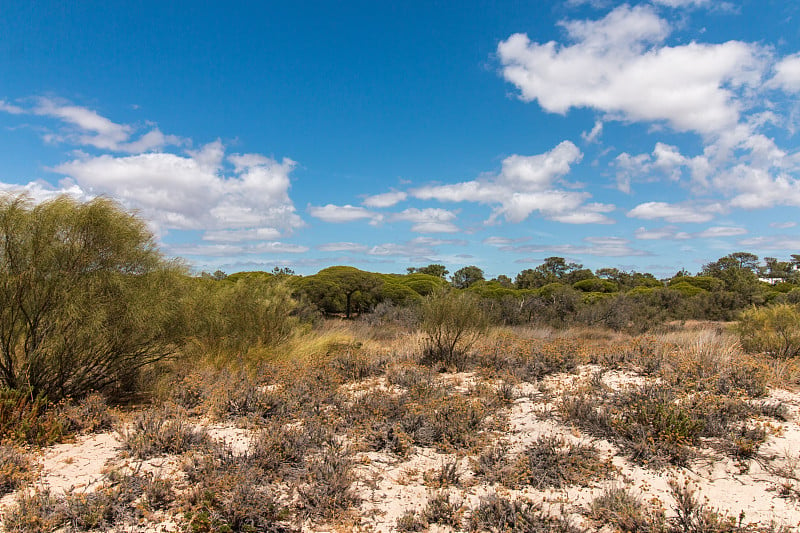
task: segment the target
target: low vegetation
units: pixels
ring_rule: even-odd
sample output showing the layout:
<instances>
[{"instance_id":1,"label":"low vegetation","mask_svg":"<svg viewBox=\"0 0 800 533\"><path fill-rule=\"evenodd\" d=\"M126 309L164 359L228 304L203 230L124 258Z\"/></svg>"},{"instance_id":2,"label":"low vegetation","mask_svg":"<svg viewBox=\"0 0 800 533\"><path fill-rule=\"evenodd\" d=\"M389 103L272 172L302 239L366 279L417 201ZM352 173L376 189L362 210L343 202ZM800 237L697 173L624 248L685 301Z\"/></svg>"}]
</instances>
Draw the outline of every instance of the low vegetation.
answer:
<instances>
[{"instance_id":1,"label":"low vegetation","mask_svg":"<svg viewBox=\"0 0 800 533\"><path fill-rule=\"evenodd\" d=\"M461 267L448 282L444 265L410 268L407 274L375 274L348 267L330 267L308 277L287 271L195 275L161 256L143 223L106 199L85 203L63 198L35 205L24 197L4 197L0 206L2 277L0 284L0 493L16 493L1 523L8 532L132 530L140 525L172 522L179 531L230 532L370 529L382 519L369 503L408 477L422 485L427 497L385 520L396 531L585 531L606 524L621 531L670 532L781 531L719 512L689 485L673 482L665 507L622 487L621 463L665 476L702 462L733 461L742 473L755 464L784 474L786 498L796 494L788 465L772 466L763 448L791 413L770 395L771 389L800 385L800 310L799 258L761 268L751 254L732 254L705 266L696 276L684 271L668 280L610 269L590 270L555 256L515 276L486 280L478 267ZM98 485L86 490L51 491L36 483L40 448L95 432L113 432L123 448ZM571 504L565 494L601 494L582 506ZM553 431L540 434L517 426L539 420ZM379 469L408 465L388 481ZM559 505L545 504L547 494L561 494ZM759 276L783 280L774 286L758 280ZM167 465L155 475L151 465Z\"/></svg>"}]
</instances>

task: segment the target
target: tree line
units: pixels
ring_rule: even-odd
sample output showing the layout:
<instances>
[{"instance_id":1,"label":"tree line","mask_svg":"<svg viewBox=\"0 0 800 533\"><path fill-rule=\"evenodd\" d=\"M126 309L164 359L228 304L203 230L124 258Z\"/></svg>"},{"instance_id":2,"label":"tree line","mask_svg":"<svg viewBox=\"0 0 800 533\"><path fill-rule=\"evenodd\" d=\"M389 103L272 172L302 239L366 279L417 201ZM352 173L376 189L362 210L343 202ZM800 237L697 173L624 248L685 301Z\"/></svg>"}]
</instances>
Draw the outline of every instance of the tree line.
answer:
<instances>
[{"instance_id":1,"label":"tree line","mask_svg":"<svg viewBox=\"0 0 800 533\"><path fill-rule=\"evenodd\" d=\"M539 266L519 272L513 280L506 275L487 280L479 267L470 264L451 273L441 263L409 268L402 274L371 273L349 266L333 266L308 276L298 276L289 268L276 268L269 272L210 273L192 274L184 263L163 257L145 223L109 199L100 198L84 203L65 196L39 204L24 196L0 195L0 386L52 398L78 397L92 390L122 395L137 388L146 369L177 355L243 359L261 357L325 314L387 322L418 328L433 298L444 298L449 293L465 295L480 313L491 324L541 324L557 327L586 324L633 332L642 331L666 320L697 318L729 321L751 305L800 303L799 255L780 261L743 252L726 255L694 274L682 271L662 281L650 274L603 268L593 271L559 257L548 257Z\"/></svg>"}]
</instances>

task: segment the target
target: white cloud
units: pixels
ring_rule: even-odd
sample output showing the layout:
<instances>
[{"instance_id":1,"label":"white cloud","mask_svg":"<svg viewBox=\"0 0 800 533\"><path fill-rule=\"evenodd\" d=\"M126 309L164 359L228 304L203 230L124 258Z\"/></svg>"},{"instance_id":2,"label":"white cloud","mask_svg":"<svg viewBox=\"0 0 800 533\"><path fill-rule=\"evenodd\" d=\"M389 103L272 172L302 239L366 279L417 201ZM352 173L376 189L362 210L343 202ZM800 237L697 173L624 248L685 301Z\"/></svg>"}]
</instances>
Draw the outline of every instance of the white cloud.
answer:
<instances>
[{"instance_id":1,"label":"white cloud","mask_svg":"<svg viewBox=\"0 0 800 533\"><path fill-rule=\"evenodd\" d=\"M450 245L453 246L465 246L469 243L462 239L445 239L426 236L419 236L407 242L411 244L435 247L434 246Z\"/></svg>"},{"instance_id":2,"label":"white cloud","mask_svg":"<svg viewBox=\"0 0 800 533\"><path fill-rule=\"evenodd\" d=\"M583 239L586 245L531 245L501 248L502 250L518 253L553 253L566 256L592 255L596 256L609 257L644 256L650 254L645 251L635 249L629 246L629 241L623 238L615 237L587 237ZM515 261L518 263L539 262L541 261L526 258Z\"/></svg>"},{"instance_id":3,"label":"white cloud","mask_svg":"<svg viewBox=\"0 0 800 533\"><path fill-rule=\"evenodd\" d=\"M381 219L381 215L361 207L347 205L341 206L332 204L328 204L324 206L309 206L308 210L310 215L314 217L330 223L343 223L366 219L374 221Z\"/></svg>"},{"instance_id":4,"label":"white cloud","mask_svg":"<svg viewBox=\"0 0 800 533\"><path fill-rule=\"evenodd\" d=\"M528 101L536 100L545 111L563 114L575 107L591 108L607 113L607 119L652 122L665 121L678 131L693 131L703 134L716 134L738 124L742 105L736 98L736 89L759 84L765 64L764 51L756 45L733 41L717 44L693 43L672 47L662 45L671 29L667 21L659 17L653 8L643 5L632 7L621 5L597 21L567 21L562 23L573 44L565 46L552 42L542 44L531 42L526 34L514 34L498 45L498 54L503 66L503 77L519 89L521 99Z\"/></svg>"},{"instance_id":5,"label":"white cloud","mask_svg":"<svg viewBox=\"0 0 800 533\"><path fill-rule=\"evenodd\" d=\"M775 73L773 78L768 83L768 87L779 88L787 92L793 93L800 92L800 52L784 58L775 65L774 69Z\"/></svg>"},{"instance_id":6,"label":"white cloud","mask_svg":"<svg viewBox=\"0 0 800 533\"><path fill-rule=\"evenodd\" d=\"M770 236L768 237L755 237L738 241L739 245L753 249L770 250L800 250L800 237L796 236Z\"/></svg>"},{"instance_id":7,"label":"white cloud","mask_svg":"<svg viewBox=\"0 0 800 533\"><path fill-rule=\"evenodd\" d=\"M106 155L77 159L57 166L54 170L73 179L86 195L107 195L138 211L147 219L163 229L193 229L214 230L237 229L246 230L271 228L288 232L303 225L288 195L290 184L289 175L295 166L294 162L288 159L278 162L269 158L249 161L246 165L237 165L232 175L226 175L222 163L224 148L218 140L187 156L165 153L150 153L121 157Z\"/></svg>"},{"instance_id":8,"label":"white cloud","mask_svg":"<svg viewBox=\"0 0 800 533\"><path fill-rule=\"evenodd\" d=\"M602 133L603 127L603 121L597 120L594 125L590 132L582 132L581 137L586 141L590 143L596 142Z\"/></svg>"},{"instance_id":9,"label":"white cloud","mask_svg":"<svg viewBox=\"0 0 800 533\"><path fill-rule=\"evenodd\" d=\"M683 240L691 238L691 237L688 233L680 231L677 227L671 226L665 226L665 227L649 230L643 227L640 227L634 232L636 239L643 240Z\"/></svg>"},{"instance_id":10,"label":"white cloud","mask_svg":"<svg viewBox=\"0 0 800 533\"><path fill-rule=\"evenodd\" d=\"M520 222L536 211L549 218L565 217L581 208L589 213L593 212L591 207L582 206L589 197L588 193L556 188L556 182L568 173L573 165L581 160L582 154L574 144L568 141L564 141L548 152L532 156L511 155L504 160L499 174L482 177L475 180L446 185L429 185L412 190L411 194L419 199L458 202L475 202L495 206L489 223L501 216L512 222ZM595 216L584 215L585 219L593 222L600 218L594 210Z\"/></svg>"},{"instance_id":11,"label":"white cloud","mask_svg":"<svg viewBox=\"0 0 800 533\"><path fill-rule=\"evenodd\" d=\"M362 203L367 207L376 208L384 208L393 206L407 198L407 193L399 191L392 191L385 193L379 194L367 197Z\"/></svg>"},{"instance_id":12,"label":"white cloud","mask_svg":"<svg viewBox=\"0 0 800 533\"><path fill-rule=\"evenodd\" d=\"M772 227L780 229L786 229L794 227L798 224L797 223L792 221L787 221L785 222L774 222L769 224L771 228Z\"/></svg>"},{"instance_id":13,"label":"white cloud","mask_svg":"<svg viewBox=\"0 0 800 533\"><path fill-rule=\"evenodd\" d=\"M15 114L30 114L58 119L63 125L57 133L47 130L42 135L46 143L71 143L114 152L137 153L161 149L167 146L180 146L187 142L176 135L165 135L156 127L132 140L137 128L130 125L116 123L92 110L87 108L70 104L60 99L42 97L37 99L37 103L34 107L27 109L0 100L0 111Z\"/></svg>"},{"instance_id":14,"label":"white cloud","mask_svg":"<svg viewBox=\"0 0 800 533\"><path fill-rule=\"evenodd\" d=\"M58 186L54 186L49 183L42 181L36 181L30 182L24 185L4 183L0 182L0 191L12 194L26 194L36 203L53 199L61 195L67 195L79 200L88 200L93 198L71 180L65 178Z\"/></svg>"},{"instance_id":15,"label":"white cloud","mask_svg":"<svg viewBox=\"0 0 800 533\"><path fill-rule=\"evenodd\" d=\"M366 252L369 248L366 246L361 244L350 242L335 242L333 243L328 243L317 246L316 248L321 251L330 252Z\"/></svg>"},{"instance_id":16,"label":"white cloud","mask_svg":"<svg viewBox=\"0 0 800 533\"><path fill-rule=\"evenodd\" d=\"M748 233L745 228L730 226L714 226L716 227L711 227L701 232L695 234L692 236L699 238L719 238L743 235Z\"/></svg>"},{"instance_id":17,"label":"white cloud","mask_svg":"<svg viewBox=\"0 0 800 533\"><path fill-rule=\"evenodd\" d=\"M687 205L679 205L662 202L647 202L638 205L628 212L629 217L648 220L661 219L671 223L699 223L706 222L714 218L714 213L720 212L721 208L719 205L713 205L702 207Z\"/></svg>"},{"instance_id":18,"label":"white cloud","mask_svg":"<svg viewBox=\"0 0 800 533\"><path fill-rule=\"evenodd\" d=\"M182 245L168 245L167 248L170 253L181 256L220 257L231 257L239 255L248 255L278 253L304 253L308 251L308 247L293 244L278 242L264 242L256 244L246 245L223 244L203 245L190 244Z\"/></svg>"},{"instance_id":19,"label":"white cloud","mask_svg":"<svg viewBox=\"0 0 800 533\"><path fill-rule=\"evenodd\" d=\"M12 114L22 114L25 112L23 108L9 103L4 100L0 100L0 111Z\"/></svg>"},{"instance_id":20,"label":"white cloud","mask_svg":"<svg viewBox=\"0 0 800 533\"><path fill-rule=\"evenodd\" d=\"M695 7L700 7L710 5L710 0L650 0L655 4L661 5L674 8Z\"/></svg>"},{"instance_id":21,"label":"white cloud","mask_svg":"<svg viewBox=\"0 0 800 533\"><path fill-rule=\"evenodd\" d=\"M415 243L386 243L374 246L368 249L367 254L375 256L394 256L419 259L431 257L430 256L435 253L431 247L423 244Z\"/></svg>"},{"instance_id":22,"label":"white cloud","mask_svg":"<svg viewBox=\"0 0 800 533\"><path fill-rule=\"evenodd\" d=\"M549 218L554 221L571 224L612 224L616 222L602 213L607 213L615 210L615 206L611 205L596 203L592 203L580 207L576 210L568 213L554 215Z\"/></svg>"},{"instance_id":23,"label":"white cloud","mask_svg":"<svg viewBox=\"0 0 800 533\"><path fill-rule=\"evenodd\" d=\"M408 221L413 223L411 230L417 233L455 233L460 230L452 221L456 219L456 213L444 209L434 208L422 209L410 208L398 213L391 215L391 220L400 221Z\"/></svg>"},{"instance_id":24,"label":"white cloud","mask_svg":"<svg viewBox=\"0 0 800 533\"><path fill-rule=\"evenodd\" d=\"M262 240L273 240L280 237L280 232L274 228L268 227L266 228L254 228L239 230L225 230L207 231L202 234L202 240L217 242L242 242Z\"/></svg>"}]
</instances>

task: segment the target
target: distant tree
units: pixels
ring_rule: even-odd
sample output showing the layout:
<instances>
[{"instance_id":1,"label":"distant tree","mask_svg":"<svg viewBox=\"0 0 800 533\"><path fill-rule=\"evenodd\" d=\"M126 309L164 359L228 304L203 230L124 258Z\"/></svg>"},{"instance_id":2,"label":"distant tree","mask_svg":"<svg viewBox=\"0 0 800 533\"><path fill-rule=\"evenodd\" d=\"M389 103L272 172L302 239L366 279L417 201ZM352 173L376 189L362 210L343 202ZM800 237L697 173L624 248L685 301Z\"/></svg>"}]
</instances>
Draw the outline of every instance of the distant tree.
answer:
<instances>
[{"instance_id":1,"label":"distant tree","mask_svg":"<svg viewBox=\"0 0 800 533\"><path fill-rule=\"evenodd\" d=\"M438 277L444 279L449 272L445 266L440 264L431 264L424 267L407 267L407 274L412 274L417 273L430 275Z\"/></svg>"},{"instance_id":2,"label":"distant tree","mask_svg":"<svg viewBox=\"0 0 800 533\"><path fill-rule=\"evenodd\" d=\"M596 277L590 269L580 268L569 271L565 274L562 279L565 283L570 284L586 280L596 279Z\"/></svg>"},{"instance_id":3,"label":"distant tree","mask_svg":"<svg viewBox=\"0 0 800 533\"><path fill-rule=\"evenodd\" d=\"M760 296L761 289L759 285L757 273L758 263L758 257L752 254L743 252L738 252L723 257L714 262L704 265L702 275L714 277L723 281L726 290L737 294L744 298L746 303L758 303Z\"/></svg>"},{"instance_id":4,"label":"distant tree","mask_svg":"<svg viewBox=\"0 0 800 533\"><path fill-rule=\"evenodd\" d=\"M376 275L372 273L363 271L353 267L343 266L335 266L321 270L316 275L308 277L332 284L345 298L345 314L347 318L351 318L353 296L358 293L367 294L375 294L384 282Z\"/></svg>"},{"instance_id":5,"label":"distant tree","mask_svg":"<svg viewBox=\"0 0 800 533\"><path fill-rule=\"evenodd\" d=\"M576 279L570 282L567 276L582 269L583 265L576 263L569 263L562 257L553 256L546 258L542 264L533 269L527 269L520 272L517 276L515 282L517 288L524 289L539 288L551 283L565 282L572 283L580 279ZM591 271L587 272L591 278Z\"/></svg>"},{"instance_id":6,"label":"distant tree","mask_svg":"<svg viewBox=\"0 0 800 533\"><path fill-rule=\"evenodd\" d=\"M271 272L272 275L277 276L295 276L295 271L288 267L281 267L275 266Z\"/></svg>"},{"instance_id":7,"label":"distant tree","mask_svg":"<svg viewBox=\"0 0 800 533\"><path fill-rule=\"evenodd\" d=\"M468 287L476 282L484 280L484 275L482 269L474 265L470 265L457 270L452 277L452 282L455 287L463 289Z\"/></svg>"},{"instance_id":8,"label":"distant tree","mask_svg":"<svg viewBox=\"0 0 800 533\"><path fill-rule=\"evenodd\" d=\"M206 271L201 271L200 276L201 278L213 280L220 281L227 278L227 274L221 270L216 270L213 274Z\"/></svg>"},{"instance_id":9,"label":"distant tree","mask_svg":"<svg viewBox=\"0 0 800 533\"><path fill-rule=\"evenodd\" d=\"M492 281L497 283L501 286L505 288L513 288L514 284L510 277L504 275L500 275L490 281Z\"/></svg>"}]
</instances>

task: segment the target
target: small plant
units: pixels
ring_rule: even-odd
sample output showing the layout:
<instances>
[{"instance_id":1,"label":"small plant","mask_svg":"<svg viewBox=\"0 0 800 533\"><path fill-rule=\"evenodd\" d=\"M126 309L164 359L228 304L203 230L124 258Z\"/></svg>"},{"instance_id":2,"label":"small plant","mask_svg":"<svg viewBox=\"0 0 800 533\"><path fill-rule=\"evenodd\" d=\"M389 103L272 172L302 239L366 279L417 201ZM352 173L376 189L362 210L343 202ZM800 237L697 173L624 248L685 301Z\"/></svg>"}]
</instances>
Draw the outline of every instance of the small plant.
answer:
<instances>
[{"instance_id":1,"label":"small plant","mask_svg":"<svg viewBox=\"0 0 800 533\"><path fill-rule=\"evenodd\" d=\"M320 456L313 459L308 466L308 480L306 485L298 488L300 513L305 517L314 517L326 519L332 518L336 513L346 510L359 503L360 499L351 487L354 480L353 476L351 459L342 446L332 445L325 448Z\"/></svg>"},{"instance_id":2,"label":"small plant","mask_svg":"<svg viewBox=\"0 0 800 533\"><path fill-rule=\"evenodd\" d=\"M451 501L451 497L449 492L440 492L429 498L425 507L422 512L422 519L428 524L434 524L447 525L458 528L460 521L462 503Z\"/></svg>"},{"instance_id":3,"label":"small plant","mask_svg":"<svg viewBox=\"0 0 800 533\"><path fill-rule=\"evenodd\" d=\"M435 488L444 488L450 486L458 486L460 479L460 475L458 467L458 461L453 460L449 462L442 462L439 468L429 470L424 473L423 477L426 485Z\"/></svg>"},{"instance_id":4,"label":"small plant","mask_svg":"<svg viewBox=\"0 0 800 533\"><path fill-rule=\"evenodd\" d=\"M152 408L136 414L133 421L129 427L122 429L120 433L125 446L136 458L145 459L164 454L179 454L209 442L209 438L205 430L197 428L187 420L181 412L170 406L166 406L162 408Z\"/></svg>"},{"instance_id":5,"label":"small plant","mask_svg":"<svg viewBox=\"0 0 800 533\"><path fill-rule=\"evenodd\" d=\"M503 479L504 473L508 465L508 459L507 455L508 451L507 446L503 443L489 445L479 454L476 460L472 460L471 465L475 475L491 483L497 482Z\"/></svg>"},{"instance_id":6,"label":"small plant","mask_svg":"<svg viewBox=\"0 0 800 533\"><path fill-rule=\"evenodd\" d=\"M303 464L305 454L314 444L308 441L308 437L300 427L288 427L281 422L271 421L267 426L259 431L252 439L248 453L248 462L257 466L269 474L278 474L286 468L297 468Z\"/></svg>"},{"instance_id":7,"label":"small plant","mask_svg":"<svg viewBox=\"0 0 800 533\"><path fill-rule=\"evenodd\" d=\"M593 479L605 477L611 470L610 462L599 459L597 450L592 446L568 443L564 439L552 436L543 436L527 447L510 467L504 476L507 484L517 487L528 485L538 489L553 488L563 488L569 485L587 485Z\"/></svg>"},{"instance_id":8,"label":"small plant","mask_svg":"<svg viewBox=\"0 0 800 533\"><path fill-rule=\"evenodd\" d=\"M43 396L35 396L32 390L21 390L0 388L0 440L6 440L18 443L26 443L45 446L60 441L66 433L63 422L54 413L51 405Z\"/></svg>"},{"instance_id":9,"label":"small plant","mask_svg":"<svg viewBox=\"0 0 800 533\"><path fill-rule=\"evenodd\" d=\"M396 527L397 531L404 532L420 532L428 530L428 525L423 518L413 511L407 511L396 520Z\"/></svg>"},{"instance_id":10,"label":"small plant","mask_svg":"<svg viewBox=\"0 0 800 533\"><path fill-rule=\"evenodd\" d=\"M6 533L36 533L49 532L66 525L66 520L58 498L45 489L32 492L23 491L18 497L15 505L5 512L3 518L3 525Z\"/></svg>"},{"instance_id":11,"label":"small plant","mask_svg":"<svg viewBox=\"0 0 800 533\"><path fill-rule=\"evenodd\" d=\"M28 484L33 479L33 465L23 450L10 445L0 445L0 496L4 495Z\"/></svg>"},{"instance_id":12,"label":"small plant","mask_svg":"<svg viewBox=\"0 0 800 533\"><path fill-rule=\"evenodd\" d=\"M620 487L612 487L592 501L589 512L589 517L599 525L604 524L609 524L626 533L651 532L656 533L664 530L664 518L663 513L651 512L647 511L642 501L628 490Z\"/></svg>"},{"instance_id":13,"label":"small plant","mask_svg":"<svg viewBox=\"0 0 800 533\"><path fill-rule=\"evenodd\" d=\"M521 499L512 500L491 494L481 499L479 505L471 511L467 525L469 532L488 531L510 533L545 533L549 532L562 533L581 533L581 530L571 524L563 518L552 517L543 513L540 508L529 501Z\"/></svg>"},{"instance_id":14,"label":"small plant","mask_svg":"<svg viewBox=\"0 0 800 533\"><path fill-rule=\"evenodd\" d=\"M91 393L76 403L70 402L59 404L56 410L56 414L64 424L66 431L73 433L93 433L112 429L116 419L103 396L97 393Z\"/></svg>"}]
</instances>

